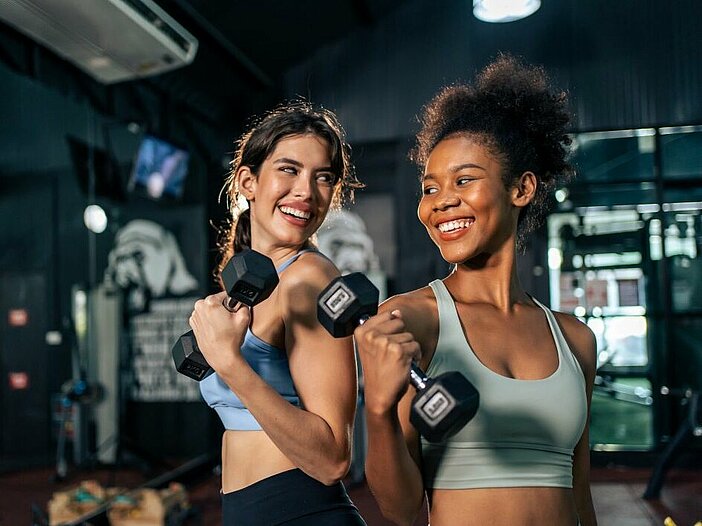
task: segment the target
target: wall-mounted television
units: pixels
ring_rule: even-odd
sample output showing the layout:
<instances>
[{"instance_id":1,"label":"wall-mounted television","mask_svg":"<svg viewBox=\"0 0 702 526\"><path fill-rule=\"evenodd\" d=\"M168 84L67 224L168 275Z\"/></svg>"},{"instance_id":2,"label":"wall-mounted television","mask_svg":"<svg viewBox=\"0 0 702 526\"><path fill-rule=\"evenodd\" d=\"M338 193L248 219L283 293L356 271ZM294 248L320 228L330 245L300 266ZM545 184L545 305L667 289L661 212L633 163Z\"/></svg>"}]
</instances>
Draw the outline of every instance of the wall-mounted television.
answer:
<instances>
[{"instance_id":1,"label":"wall-mounted television","mask_svg":"<svg viewBox=\"0 0 702 526\"><path fill-rule=\"evenodd\" d=\"M188 173L189 155L188 151L159 138L149 135L145 135L142 140L135 160L130 181L128 187L129 191L142 195L155 200L167 199L176 200L182 196L185 180Z\"/></svg>"}]
</instances>

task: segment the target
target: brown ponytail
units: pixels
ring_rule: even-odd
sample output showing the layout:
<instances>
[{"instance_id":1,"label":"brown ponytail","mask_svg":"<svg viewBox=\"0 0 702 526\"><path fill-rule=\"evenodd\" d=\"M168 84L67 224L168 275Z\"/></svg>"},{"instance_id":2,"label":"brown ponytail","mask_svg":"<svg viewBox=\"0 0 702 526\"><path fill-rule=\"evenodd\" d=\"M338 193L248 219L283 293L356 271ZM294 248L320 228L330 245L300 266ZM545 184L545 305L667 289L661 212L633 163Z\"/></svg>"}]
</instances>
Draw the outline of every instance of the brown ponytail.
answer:
<instances>
[{"instance_id":1,"label":"brown ponytail","mask_svg":"<svg viewBox=\"0 0 702 526\"><path fill-rule=\"evenodd\" d=\"M246 208L239 216L235 226L233 243L234 253L240 252L246 248L251 248L251 233L250 210Z\"/></svg>"},{"instance_id":2,"label":"brown ponytail","mask_svg":"<svg viewBox=\"0 0 702 526\"><path fill-rule=\"evenodd\" d=\"M213 273L215 280L223 287L221 280L221 272L224 266L235 253L239 253L246 248L250 248L251 242L251 232L250 213L249 208L239 212L238 208L232 207L233 217L228 219L219 230L219 235L218 246L219 256L216 267Z\"/></svg>"}]
</instances>

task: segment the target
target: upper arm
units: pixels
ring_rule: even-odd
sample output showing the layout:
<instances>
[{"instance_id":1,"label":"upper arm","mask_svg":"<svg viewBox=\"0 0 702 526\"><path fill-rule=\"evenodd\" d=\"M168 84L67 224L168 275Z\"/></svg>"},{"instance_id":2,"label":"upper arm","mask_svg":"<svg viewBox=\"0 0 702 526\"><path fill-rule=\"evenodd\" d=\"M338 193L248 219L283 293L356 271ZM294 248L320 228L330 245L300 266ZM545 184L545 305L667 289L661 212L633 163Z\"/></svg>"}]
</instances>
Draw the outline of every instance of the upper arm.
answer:
<instances>
[{"instance_id":1,"label":"upper arm","mask_svg":"<svg viewBox=\"0 0 702 526\"><path fill-rule=\"evenodd\" d=\"M583 372L589 408L596 371L597 352L595 336L588 326L573 316L558 313L558 321L563 330L564 335Z\"/></svg>"},{"instance_id":2,"label":"upper arm","mask_svg":"<svg viewBox=\"0 0 702 526\"><path fill-rule=\"evenodd\" d=\"M319 416L327 422L336 437L348 442L355 411L357 393L356 364L351 337L333 338L317 320L317 300L320 293L339 273L331 262L315 254L303 256L281 275L280 294L280 306L285 326L285 340L292 378L304 409Z\"/></svg>"},{"instance_id":3,"label":"upper arm","mask_svg":"<svg viewBox=\"0 0 702 526\"><path fill-rule=\"evenodd\" d=\"M419 343L421 355L421 362L420 367L426 367L431 360L437 342L438 332L438 318L429 314L433 312L438 312L435 305L431 304L431 300L426 293L427 287L410 292L394 296L382 303L378 309L380 313L396 310L400 311L405 324L405 330L413 335L414 339ZM430 293L431 299L434 293Z\"/></svg>"},{"instance_id":4,"label":"upper arm","mask_svg":"<svg viewBox=\"0 0 702 526\"><path fill-rule=\"evenodd\" d=\"M590 502L589 476L590 472L589 419L592 394L596 369L597 352L595 336L588 326L571 316L559 314L558 319L570 348L581 367L585 380L585 387L588 412L588 417L581 437L574 450L573 463L573 486L576 497L580 503Z\"/></svg>"}]
</instances>

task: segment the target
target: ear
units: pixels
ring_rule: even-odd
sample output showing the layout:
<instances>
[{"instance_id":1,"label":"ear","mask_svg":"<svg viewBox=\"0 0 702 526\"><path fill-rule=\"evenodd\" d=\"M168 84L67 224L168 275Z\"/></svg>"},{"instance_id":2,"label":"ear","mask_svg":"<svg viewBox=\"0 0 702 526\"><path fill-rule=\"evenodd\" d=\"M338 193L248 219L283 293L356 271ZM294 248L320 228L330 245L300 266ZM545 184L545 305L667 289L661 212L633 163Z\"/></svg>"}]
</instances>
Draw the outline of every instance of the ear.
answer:
<instances>
[{"instance_id":1,"label":"ear","mask_svg":"<svg viewBox=\"0 0 702 526\"><path fill-rule=\"evenodd\" d=\"M538 184L538 180L535 174L531 171L527 171L522 174L512 188L512 203L516 206L522 208L528 205L534 198Z\"/></svg>"},{"instance_id":2,"label":"ear","mask_svg":"<svg viewBox=\"0 0 702 526\"><path fill-rule=\"evenodd\" d=\"M250 201L254 200L257 180L255 175L248 166L241 166L237 173L238 188L239 192L246 200Z\"/></svg>"}]
</instances>

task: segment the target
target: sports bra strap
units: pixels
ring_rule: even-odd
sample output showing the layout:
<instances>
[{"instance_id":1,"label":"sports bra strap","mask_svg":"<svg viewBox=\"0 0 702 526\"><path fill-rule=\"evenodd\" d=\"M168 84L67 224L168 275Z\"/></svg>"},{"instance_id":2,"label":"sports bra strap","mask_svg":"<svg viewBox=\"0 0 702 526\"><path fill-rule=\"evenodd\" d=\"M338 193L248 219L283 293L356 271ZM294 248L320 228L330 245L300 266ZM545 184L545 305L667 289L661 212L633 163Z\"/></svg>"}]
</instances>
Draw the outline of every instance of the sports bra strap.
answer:
<instances>
[{"instance_id":1,"label":"sports bra strap","mask_svg":"<svg viewBox=\"0 0 702 526\"><path fill-rule=\"evenodd\" d=\"M429 283L429 285L434 293L437 303L439 318L440 322L443 320L448 323L455 323L458 328L462 325L453 299L444 282L440 279L436 279Z\"/></svg>"},{"instance_id":2,"label":"sports bra strap","mask_svg":"<svg viewBox=\"0 0 702 526\"><path fill-rule=\"evenodd\" d=\"M303 254L309 252L318 252L316 248L310 247L312 248L307 248L299 251L286 260L276 268L277 273L281 273L289 266L294 262Z\"/></svg>"}]
</instances>

